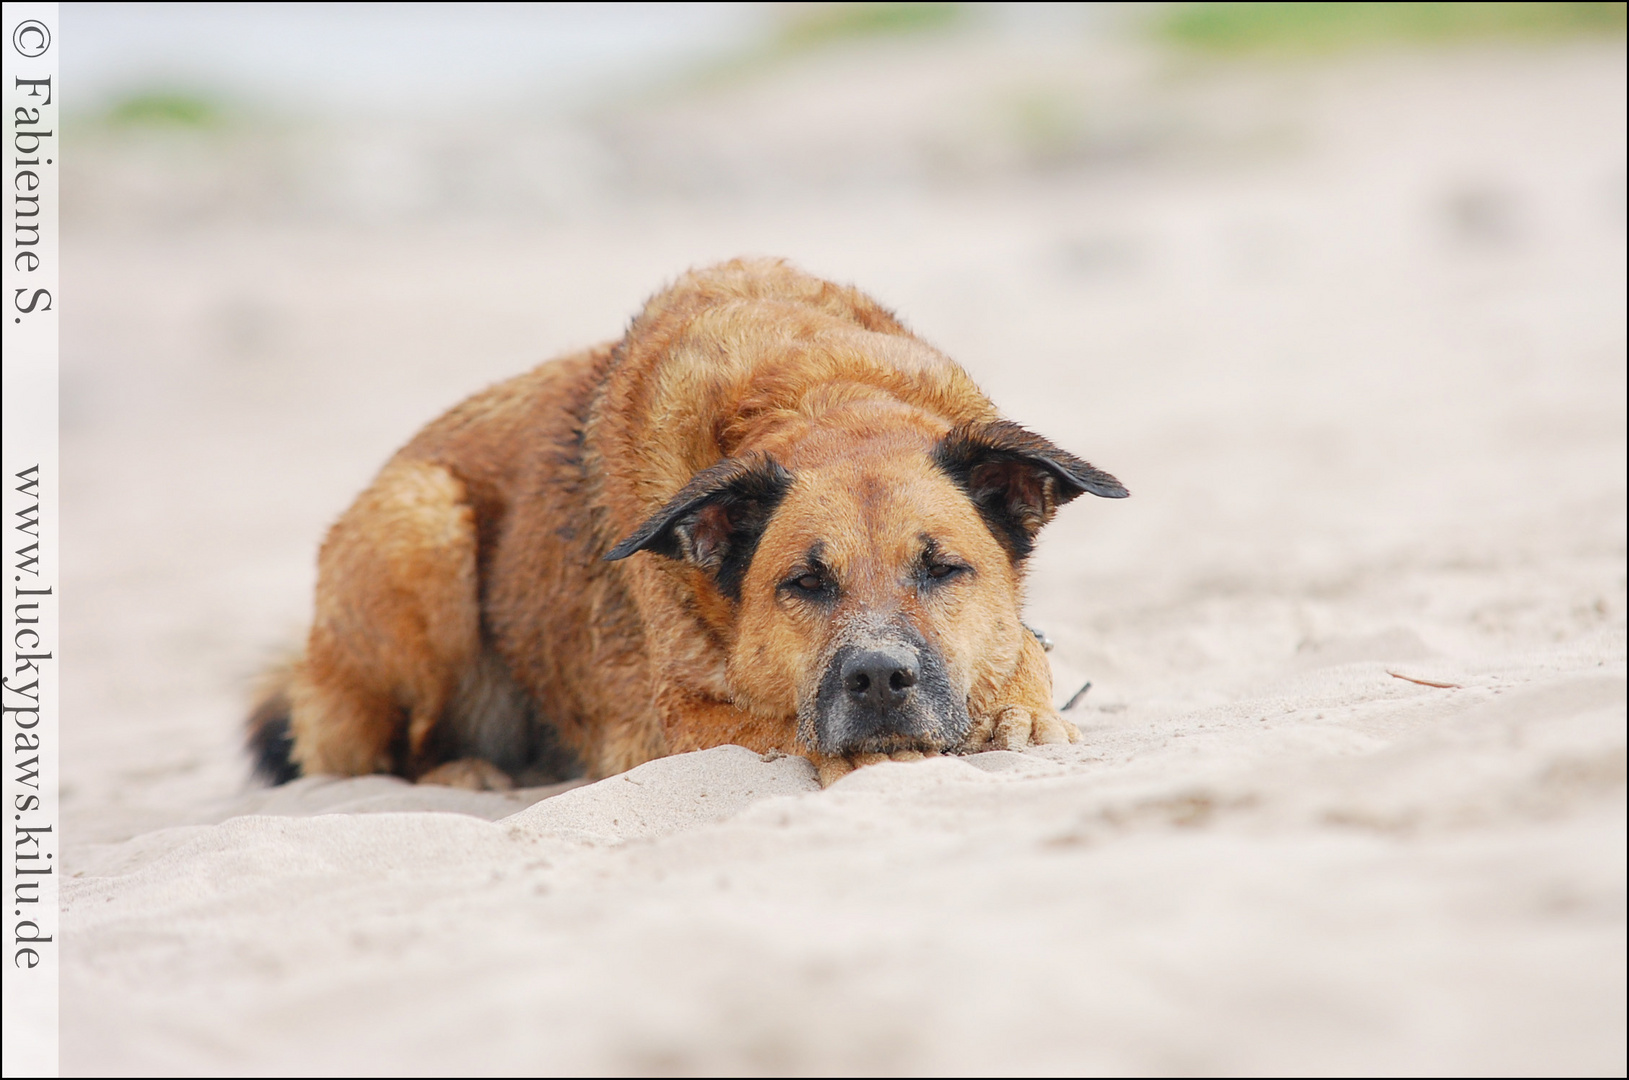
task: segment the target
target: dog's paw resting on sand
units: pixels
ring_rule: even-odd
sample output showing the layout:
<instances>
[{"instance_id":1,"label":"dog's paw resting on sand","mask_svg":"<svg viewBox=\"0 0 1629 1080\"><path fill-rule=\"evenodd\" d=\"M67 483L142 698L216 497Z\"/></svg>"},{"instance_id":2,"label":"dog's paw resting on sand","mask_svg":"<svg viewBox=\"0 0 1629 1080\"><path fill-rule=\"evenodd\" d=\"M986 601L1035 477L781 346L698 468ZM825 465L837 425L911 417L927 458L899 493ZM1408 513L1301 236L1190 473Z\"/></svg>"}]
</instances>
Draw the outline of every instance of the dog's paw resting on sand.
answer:
<instances>
[{"instance_id":1,"label":"dog's paw resting on sand","mask_svg":"<svg viewBox=\"0 0 1629 1080\"><path fill-rule=\"evenodd\" d=\"M1050 708L1036 710L1020 706L1009 706L980 722L970 733L962 752L974 752L978 750L1021 750L1031 745L1065 744L1080 741L1080 729Z\"/></svg>"},{"instance_id":2,"label":"dog's paw resting on sand","mask_svg":"<svg viewBox=\"0 0 1629 1080\"><path fill-rule=\"evenodd\" d=\"M860 292L808 276L777 260L738 261L689 274L650 300L621 340L549 362L459 404L403 447L330 530L319 555L315 615L303 656L271 684L250 721L258 772L273 783L304 774L393 773L420 781L490 789L617 773L655 757L726 744L809 756L825 782L869 762L1077 740L1079 732L1053 711L1050 674L1038 640L1019 620L1025 564L1040 528L1077 495L1125 496L1118 480L1001 416L962 370Z\"/></svg>"},{"instance_id":3,"label":"dog's paw resting on sand","mask_svg":"<svg viewBox=\"0 0 1629 1080\"><path fill-rule=\"evenodd\" d=\"M433 784L476 791L508 791L514 789L513 777L492 763L479 758L461 758L438 766L419 776L417 782L423 784Z\"/></svg>"},{"instance_id":4,"label":"dog's paw resting on sand","mask_svg":"<svg viewBox=\"0 0 1629 1080\"><path fill-rule=\"evenodd\" d=\"M1038 714L1022 706L1012 706L978 722L955 752L964 754L990 750L1022 750L1032 745L1065 744L1080 741L1079 728L1051 710ZM822 787L827 786L858 768L888 760L906 762L941 756L941 751L934 749L919 750L908 749L888 752L864 752L841 755L809 754Z\"/></svg>"}]
</instances>

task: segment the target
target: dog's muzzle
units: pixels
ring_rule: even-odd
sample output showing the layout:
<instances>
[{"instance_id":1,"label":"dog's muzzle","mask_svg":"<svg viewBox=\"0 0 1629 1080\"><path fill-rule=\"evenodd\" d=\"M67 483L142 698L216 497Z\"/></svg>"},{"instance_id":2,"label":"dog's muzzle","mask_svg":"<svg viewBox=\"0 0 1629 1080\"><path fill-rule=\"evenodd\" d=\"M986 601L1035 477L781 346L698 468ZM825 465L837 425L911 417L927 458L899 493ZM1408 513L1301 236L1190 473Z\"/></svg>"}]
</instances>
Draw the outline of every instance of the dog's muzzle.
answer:
<instances>
[{"instance_id":1,"label":"dog's muzzle","mask_svg":"<svg viewBox=\"0 0 1629 1080\"><path fill-rule=\"evenodd\" d=\"M814 732L817 749L826 754L949 749L965 735L970 723L963 698L954 691L938 651L907 627L899 627L885 636L869 634L862 640L841 646L832 654L816 694Z\"/></svg>"}]
</instances>

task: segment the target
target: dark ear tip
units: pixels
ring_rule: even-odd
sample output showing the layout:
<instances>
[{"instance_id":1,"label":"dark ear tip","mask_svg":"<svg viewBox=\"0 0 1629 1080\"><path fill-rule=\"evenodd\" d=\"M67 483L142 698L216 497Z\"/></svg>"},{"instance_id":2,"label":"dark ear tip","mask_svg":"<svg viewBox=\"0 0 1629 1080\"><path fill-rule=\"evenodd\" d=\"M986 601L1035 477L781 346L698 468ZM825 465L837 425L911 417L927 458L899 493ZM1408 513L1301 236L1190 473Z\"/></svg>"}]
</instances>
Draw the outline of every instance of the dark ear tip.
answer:
<instances>
[{"instance_id":1,"label":"dark ear tip","mask_svg":"<svg viewBox=\"0 0 1629 1080\"><path fill-rule=\"evenodd\" d=\"M640 550L641 540L646 539L637 533L635 535L625 538L602 557L602 561L619 561L628 557Z\"/></svg>"},{"instance_id":2,"label":"dark ear tip","mask_svg":"<svg viewBox=\"0 0 1629 1080\"><path fill-rule=\"evenodd\" d=\"M1118 479L1111 475L1084 463L1076 463L1082 467L1071 470L1068 475L1070 481L1078 486L1080 490L1103 498L1116 499L1127 498L1130 493Z\"/></svg>"}]
</instances>

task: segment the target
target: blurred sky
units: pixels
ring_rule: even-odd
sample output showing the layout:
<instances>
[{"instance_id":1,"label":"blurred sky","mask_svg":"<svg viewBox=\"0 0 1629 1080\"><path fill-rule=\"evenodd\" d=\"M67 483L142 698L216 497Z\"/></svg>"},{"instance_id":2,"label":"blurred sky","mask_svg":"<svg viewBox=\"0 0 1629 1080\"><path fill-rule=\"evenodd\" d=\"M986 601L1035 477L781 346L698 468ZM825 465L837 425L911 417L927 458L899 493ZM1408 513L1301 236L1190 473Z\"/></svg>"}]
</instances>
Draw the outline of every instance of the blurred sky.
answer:
<instances>
[{"instance_id":1,"label":"blurred sky","mask_svg":"<svg viewBox=\"0 0 1629 1080\"><path fill-rule=\"evenodd\" d=\"M797 5L765 3L417 3L363 4L62 3L64 77L76 107L94 110L132 91L165 88L212 91L249 104L300 111L454 112L462 108L504 106L536 111L566 108L762 46ZM1029 4L983 5L977 17L992 30L1045 33L1061 22L1080 27L1120 4Z\"/></svg>"},{"instance_id":2,"label":"blurred sky","mask_svg":"<svg viewBox=\"0 0 1629 1080\"><path fill-rule=\"evenodd\" d=\"M682 66L760 36L770 13L760 5L717 3L536 4L494 3L313 4L63 3L64 80L80 107L94 108L134 89L163 86L210 90L257 104L308 111L327 108L446 111L503 100L568 105L610 87Z\"/></svg>"}]
</instances>

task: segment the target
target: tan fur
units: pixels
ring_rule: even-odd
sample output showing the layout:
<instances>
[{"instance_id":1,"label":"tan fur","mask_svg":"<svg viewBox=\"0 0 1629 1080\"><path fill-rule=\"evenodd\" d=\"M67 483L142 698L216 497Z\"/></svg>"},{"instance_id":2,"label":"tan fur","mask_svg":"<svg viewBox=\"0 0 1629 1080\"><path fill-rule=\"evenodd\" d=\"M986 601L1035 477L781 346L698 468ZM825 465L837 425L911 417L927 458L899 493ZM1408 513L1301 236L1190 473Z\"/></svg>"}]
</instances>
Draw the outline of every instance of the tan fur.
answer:
<instances>
[{"instance_id":1,"label":"tan fur","mask_svg":"<svg viewBox=\"0 0 1629 1080\"><path fill-rule=\"evenodd\" d=\"M332 528L321 550L315 615L306 650L287 683L294 759L305 773L395 772L415 779L498 786L489 766L448 766L503 733L505 702L530 709L594 778L616 773L657 756L729 743L814 757L827 782L860 762L816 756L807 732L807 703L837 634L865 634L868 619L907 617L940 652L975 724L963 747L905 747L896 756L1077 738L1053 710L1049 671L1039 646L1019 621L1023 563L1010 559L967 495L931 458L951 430L1000 420L993 406L955 363L914 337L869 298L771 261L740 261L689 274L651 301L619 342L550 362L473 397L431 424L400 451ZM702 566L645 552L611 563L603 558L706 468L746 455L767 455L797 478L763 533L735 600L725 595ZM778 587L816 540L846 583L842 603L821 618L790 602ZM901 572L929 534L977 572L928 598L901 587Z\"/></svg>"}]
</instances>

